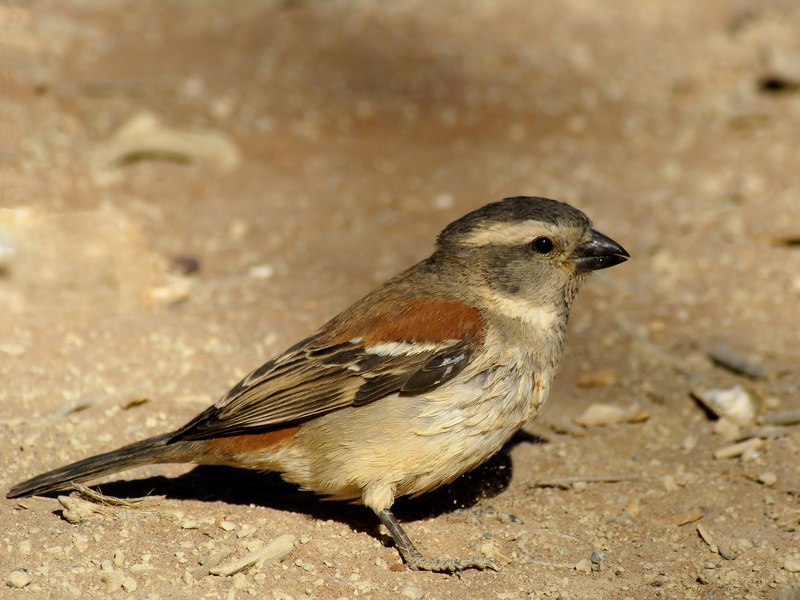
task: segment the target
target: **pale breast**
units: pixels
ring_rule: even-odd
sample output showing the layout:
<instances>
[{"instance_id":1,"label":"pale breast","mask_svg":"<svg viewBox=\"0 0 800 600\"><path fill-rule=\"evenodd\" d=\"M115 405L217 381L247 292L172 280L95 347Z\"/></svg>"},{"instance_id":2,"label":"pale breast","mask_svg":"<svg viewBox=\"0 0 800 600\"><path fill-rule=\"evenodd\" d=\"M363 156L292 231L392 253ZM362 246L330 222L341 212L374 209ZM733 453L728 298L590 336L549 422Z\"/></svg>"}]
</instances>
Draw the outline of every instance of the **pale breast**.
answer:
<instances>
[{"instance_id":1,"label":"pale breast","mask_svg":"<svg viewBox=\"0 0 800 600\"><path fill-rule=\"evenodd\" d=\"M366 405L338 410L304 424L291 447L276 461L285 478L317 492L344 499L361 499L371 506L376 503L385 508L390 497L419 494L449 482L485 461L505 444L521 426L536 416L546 398L554 370L549 364L542 365L528 349L499 344L493 344L502 351L498 354L482 353L457 378L425 394L408 396L395 394Z\"/></svg>"}]
</instances>

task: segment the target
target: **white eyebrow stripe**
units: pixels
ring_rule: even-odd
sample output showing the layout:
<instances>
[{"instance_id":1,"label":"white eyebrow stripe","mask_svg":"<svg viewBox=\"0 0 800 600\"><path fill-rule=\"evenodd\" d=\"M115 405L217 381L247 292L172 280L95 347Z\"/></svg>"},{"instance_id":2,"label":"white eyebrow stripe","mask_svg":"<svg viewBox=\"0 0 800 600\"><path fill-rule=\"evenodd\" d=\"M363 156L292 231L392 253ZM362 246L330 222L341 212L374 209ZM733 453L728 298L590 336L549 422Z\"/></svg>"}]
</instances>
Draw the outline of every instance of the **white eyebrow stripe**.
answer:
<instances>
[{"instance_id":1,"label":"white eyebrow stripe","mask_svg":"<svg viewBox=\"0 0 800 600\"><path fill-rule=\"evenodd\" d=\"M558 231L558 227L554 225L535 220L526 221L510 223L506 222L496 222L480 226L461 239L460 243L466 246L479 246L491 244L518 245L528 242L541 235L555 235Z\"/></svg>"}]
</instances>

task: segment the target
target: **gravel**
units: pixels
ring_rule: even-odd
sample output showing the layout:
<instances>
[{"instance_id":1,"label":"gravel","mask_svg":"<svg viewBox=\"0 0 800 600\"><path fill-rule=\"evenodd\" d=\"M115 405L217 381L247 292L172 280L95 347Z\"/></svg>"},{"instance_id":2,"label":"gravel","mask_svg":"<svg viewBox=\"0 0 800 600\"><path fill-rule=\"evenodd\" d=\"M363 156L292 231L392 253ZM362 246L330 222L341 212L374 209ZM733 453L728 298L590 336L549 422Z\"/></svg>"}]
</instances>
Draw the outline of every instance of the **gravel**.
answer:
<instances>
[{"instance_id":1,"label":"gravel","mask_svg":"<svg viewBox=\"0 0 800 600\"><path fill-rule=\"evenodd\" d=\"M20 569L13 569L8 575L6 581L6 586L13 588L20 589L25 587L31 583L32 579L26 570Z\"/></svg>"}]
</instances>

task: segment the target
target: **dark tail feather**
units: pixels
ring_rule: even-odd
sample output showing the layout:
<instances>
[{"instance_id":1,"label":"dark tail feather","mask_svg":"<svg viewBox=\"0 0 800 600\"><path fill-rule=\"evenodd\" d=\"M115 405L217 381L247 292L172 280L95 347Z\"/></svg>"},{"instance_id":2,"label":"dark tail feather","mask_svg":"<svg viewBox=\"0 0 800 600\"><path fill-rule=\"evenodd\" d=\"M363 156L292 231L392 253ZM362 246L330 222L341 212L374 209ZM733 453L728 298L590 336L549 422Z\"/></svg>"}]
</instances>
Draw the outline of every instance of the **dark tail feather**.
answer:
<instances>
[{"instance_id":1,"label":"dark tail feather","mask_svg":"<svg viewBox=\"0 0 800 600\"><path fill-rule=\"evenodd\" d=\"M192 461L191 442L167 444L174 434L167 433L140 441L115 450L79 461L37 476L12 487L7 494L7 499L44 494L69 487L73 483L80 483L140 466L151 464Z\"/></svg>"}]
</instances>

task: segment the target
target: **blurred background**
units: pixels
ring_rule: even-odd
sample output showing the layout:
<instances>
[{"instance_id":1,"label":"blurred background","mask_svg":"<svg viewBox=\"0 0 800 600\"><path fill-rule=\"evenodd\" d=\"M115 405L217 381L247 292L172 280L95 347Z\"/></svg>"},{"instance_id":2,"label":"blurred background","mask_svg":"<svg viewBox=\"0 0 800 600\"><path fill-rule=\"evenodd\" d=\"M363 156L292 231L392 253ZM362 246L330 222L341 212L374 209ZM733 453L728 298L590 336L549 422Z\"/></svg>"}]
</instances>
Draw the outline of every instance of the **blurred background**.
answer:
<instances>
[{"instance_id":1,"label":"blurred background","mask_svg":"<svg viewBox=\"0 0 800 600\"><path fill-rule=\"evenodd\" d=\"M48 467L182 424L252 369L293 343L392 275L430 254L435 236L448 222L490 201L513 195L541 195L572 203L633 255L628 264L594 276L575 305L562 369L545 414L528 428L548 443L514 447L511 485L491 502L513 508L532 528L544 517L558 530L585 532L625 511L634 522L621 534L614 523L593 543L618 563L578 581L544 577L540 593L647 597L657 589L674 589L669 597L769 597L798 583L797 545L800 434L795 428L773 435L753 460L715 460L712 453L756 426L750 421L725 438L691 393L743 384L760 413L797 410L800 394L800 5L794 0L641 0L302 1L5 1L0 2L0 453L4 486ZM741 555L735 562L721 559L690 525L655 526L651 519L701 506L709 529ZM547 474L570 478L635 473L638 480L577 492L525 487ZM527 587L531 571L508 567L498 580L470 574L460 584L486 593ZM621 406L635 423L575 426L574 420L593 404ZM13 548L54 516L42 509L7 542ZM715 346L754 367L749 373L719 367ZM472 534L437 518L457 549ZM368 554L377 552L375 533L351 532ZM66 574L63 579L81 591L94 584L89 574ZM422 593L448 597L444 580L434 578ZM34 570L44 561L35 551L26 555ZM30 584L57 590L41 575ZM309 544L302 560L321 560ZM163 570L182 573L166 556ZM289 575L289 593L303 586Z\"/></svg>"}]
</instances>

